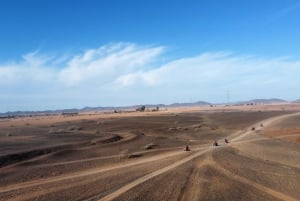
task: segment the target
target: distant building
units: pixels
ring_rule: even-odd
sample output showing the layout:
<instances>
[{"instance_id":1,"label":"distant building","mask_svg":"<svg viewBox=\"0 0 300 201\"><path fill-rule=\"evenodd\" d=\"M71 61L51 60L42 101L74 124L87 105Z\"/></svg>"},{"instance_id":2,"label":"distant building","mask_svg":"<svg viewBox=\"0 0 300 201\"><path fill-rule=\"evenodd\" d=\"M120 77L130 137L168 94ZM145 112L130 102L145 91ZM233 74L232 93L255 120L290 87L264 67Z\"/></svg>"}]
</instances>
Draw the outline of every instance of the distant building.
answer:
<instances>
[{"instance_id":1,"label":"distant building","mask_svg":"<svg viewBox=\"0 0 300 201\"><path fill-rule=\"evenodd\" d=\"M76 112L63 112L62 115L65 116L76 116L80 113Z\"/></svg>"},{"instance_id":2,"label":"distant building","mask_svg":"<svg viewBox=\"0 0 300 201\"><path fill-rule=\"evenodd\" d=\"M15 118L15 115L0 115L0 119L6 119Z\"/></svg>"}]
</instances>

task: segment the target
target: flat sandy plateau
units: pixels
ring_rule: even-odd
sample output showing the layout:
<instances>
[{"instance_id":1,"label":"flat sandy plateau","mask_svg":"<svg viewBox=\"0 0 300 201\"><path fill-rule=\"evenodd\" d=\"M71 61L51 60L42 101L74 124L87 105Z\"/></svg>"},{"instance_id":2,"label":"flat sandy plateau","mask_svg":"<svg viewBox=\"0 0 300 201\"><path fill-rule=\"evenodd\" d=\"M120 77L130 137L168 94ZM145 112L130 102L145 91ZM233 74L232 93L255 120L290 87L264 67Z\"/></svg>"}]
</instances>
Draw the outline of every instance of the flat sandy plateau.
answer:
<instances>
[{"instance_id":1,"label":"flat sandy plateau","mask_svg":"<svg viewBox=\"0 0 300 201\"><path fill-rule=\"evenodd\" d=\"M231 200L274 201L278 200L291 201L300 200L300 104L295 104L271 105L177 108L154 112L137 112L116 114L88 113L72 117L54 116L42 116L0 120L0 200L6 201L13 200L43 200L48 201L55 200L144 201L191 201L195 200L222 201ZM219 146L212 146L214 140L218 140ZM183 151L187 144L192 151ZM230 143L223 142L226 137Z\"/></svg>"}]
</instances>

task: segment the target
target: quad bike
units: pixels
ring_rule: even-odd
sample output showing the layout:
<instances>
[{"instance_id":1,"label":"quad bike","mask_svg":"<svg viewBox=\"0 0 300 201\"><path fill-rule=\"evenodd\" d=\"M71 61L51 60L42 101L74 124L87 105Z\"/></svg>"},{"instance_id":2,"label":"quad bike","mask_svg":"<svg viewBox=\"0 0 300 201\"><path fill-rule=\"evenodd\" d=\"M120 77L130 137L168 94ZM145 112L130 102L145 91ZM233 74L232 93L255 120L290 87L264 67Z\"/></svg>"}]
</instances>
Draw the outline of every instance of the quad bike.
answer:
<instances>
[{"instance_id":1,"label":"quad bike","mask_svg":"<svg viewBox=\"0 0 300 201\"><path fill-rule=\"evenodd\" d=\"M190 146L186 146L184 149L184 151L191 151L189 147Z\"/></svg>"},{"instance_id":2,"label":"quad bike","mask_svg":"<svg viewBox=\"0 0 300 201\"><path fill-rule=\"evenodd\" d=\"M218 141L214 141L213 146L219 146L217 142Z\"/></svg>"},{"instance_id":3,"label":"quad bike","mask_svg":"<svg viewBox=\"0 0 300 201\"><path fill-rule=\"evenodd\" d=\"M228 139L224 138L226 139L224 139L225 143L229 143Z\"/></svg>"}]
</instances>

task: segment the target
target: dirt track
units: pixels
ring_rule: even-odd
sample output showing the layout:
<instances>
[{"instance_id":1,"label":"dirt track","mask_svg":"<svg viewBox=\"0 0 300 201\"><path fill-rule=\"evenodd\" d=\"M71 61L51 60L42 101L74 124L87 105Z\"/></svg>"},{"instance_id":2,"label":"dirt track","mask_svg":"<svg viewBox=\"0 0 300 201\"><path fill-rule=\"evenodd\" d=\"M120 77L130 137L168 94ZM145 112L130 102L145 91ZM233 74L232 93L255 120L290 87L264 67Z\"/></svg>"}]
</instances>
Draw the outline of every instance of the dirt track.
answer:
<instances>
[{"instance_id":1,"label":"dirt track","mask_svg":"<svg viewBox=\"0 0 300 201\"><path fill-rule=\"evenodd\" d=\"M126 185L114 192L98 200L101 201L109 201L115 199L115 198L129 190L138 185L149 180L154 177L164 173L185 163L193 159L210 151L213 151L211 147L208 147L203 150L199 151L192 155L174 163L171 165L140 178ZM214 168L218 167L218 170L221 170L225 175L234 177L234 179L252 186L267 193L280 199L285 200L296 201L296 199L282 193L273 190L269 188L251 181L239 176L234 174L227 170L223 168L222 168L213 161L209 159L208 163L213 163ZM271 118L264 121L264 125L267 126L277 121L280 121L286 118L294 116L300 115L300 113L295 114L283 115L282 116ZM232 136L236 136L237 134L237 137L233 138L231 138L233 143L242 139L253 132L253 131L249 130L251 131L246 131L243 133L239 132L232 135ZM251 125L255 127L258 125Z\"/></svg>"},{"instance_id":2,"label":"dirt track","mask_svg":"<svg viewBox=\"0 0 300 201\"><path fill-rule=\"evenodd\" d=\"M71 135L85 136L79 147L77 142L72 146L40 156L9 163L0 169L0 174L2 181L0 191L0 200L98 200L102 201L115 200L292 200L300 200L300 165L299 144L284 140L294 134L270 138L265 132L288 119L294 118L300 114L269 113L245 113L211 114L198 114L191 113L174 116L165 114L157 117L137 117L121 118L107 120L103 129L104 136L95 138L88 129L97 129L91 120L88 125L82 123L83 130ZM117 141L104 143L108 136L113 136L116 131L123 138ZM271 151L275 146L277 150L286 149L289 157L280 158L281 155ZM182 151L185 144L190 144L192 151L187 153ZM218 139L220 146L212 148L211 143L213 139ZM153 144L153 148L149 150L143 149L147 143ZM248 145L260 150L261 155L250 149ZM225 136L230 140L229 144L222 143ZM148 124L142 124L147 118ZM132 133L128 136L121 133ZM64 138L70 133L64 133ZM39 124L39 128L46 126ZM86 138L88 134L92 138Z\"/></svg>"}]
</instances>

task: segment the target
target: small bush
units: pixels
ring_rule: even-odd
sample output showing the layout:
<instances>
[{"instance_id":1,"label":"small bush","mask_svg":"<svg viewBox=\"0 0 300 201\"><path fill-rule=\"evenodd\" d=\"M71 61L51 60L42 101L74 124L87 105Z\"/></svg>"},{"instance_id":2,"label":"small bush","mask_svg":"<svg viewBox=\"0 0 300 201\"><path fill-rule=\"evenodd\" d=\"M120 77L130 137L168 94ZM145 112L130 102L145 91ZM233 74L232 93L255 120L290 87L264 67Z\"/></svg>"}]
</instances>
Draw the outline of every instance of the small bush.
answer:
<instances>
[{"instance_id":1,"label":"small bush","mask_svg":"<svg viewBox=\"0 0 300 201\"><path fill-rule=\"evenodd\" d=\"M140 157L143 155L141 154L135 153L131 153L127 155L129 156L128 157L129 159L134 158Z\"/></svg>"},{"instance_id":2,"label":"small bush","mask_svg":"<svg viewBox=\"0 0 300 201\"><path fill-rule=\"evenodd\" d=\"M153 149L154 145L155 144L151 143L146 145L145 144L145 148L146 150Z\"/></svg>"}]
</instances>

